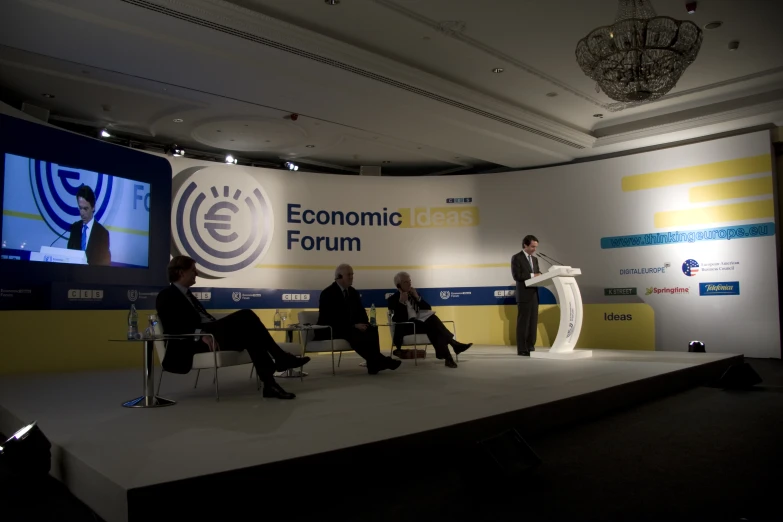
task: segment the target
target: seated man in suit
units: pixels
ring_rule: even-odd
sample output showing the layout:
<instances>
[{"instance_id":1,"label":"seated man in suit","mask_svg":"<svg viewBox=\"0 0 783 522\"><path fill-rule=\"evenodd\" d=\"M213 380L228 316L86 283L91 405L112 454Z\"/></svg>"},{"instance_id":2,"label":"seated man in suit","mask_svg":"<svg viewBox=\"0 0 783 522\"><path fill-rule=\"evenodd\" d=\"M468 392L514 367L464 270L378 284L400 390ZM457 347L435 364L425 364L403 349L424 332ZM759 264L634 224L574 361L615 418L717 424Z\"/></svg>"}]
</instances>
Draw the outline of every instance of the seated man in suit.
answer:
<instances>
[{"instance_id":1,"label":"seated man in suit","mask_svg":"<svg viewBox=\"0 0 783 522\"><path fill-rule=\"evenodd\" d=\"M357 290L352 287L354 273L352 267L346 264L340 264L335 271L335 279L334 283L322 291L319 300L319 313L318 324L331 326L334 339L345 339L354 351L366 360L368 373L372 375L386 369L396 370L402 362L382 355L380 349L377 327L370 325L367 314ZM329 329L320 329L315 331L315 340L329 340Z\"/></svg>"},{"instance_id":2,"label":"seated man in suit","mask_svg":"<svg viewBox=\"0 0 783 522\"><path fill-rule=\"evenodd\" d=\"M455 340L453 332L449 331L432 310L430 305L420 296L412 285L411 278L407 272L399 272L393 278L398 291L387 298L388 308L393 314L393 322L398 323L411 321L415 323L416 334L425 333L428 337L435 350L437 359L445 359L445 365L450 368L458 368L448 348L448 344L453 347L455 354L462 353L472 346L472 343L461 343ZM399 356L403 337L414 333L414 325L408 324L400 324L395 326L393 343L398 347L394 354Z\"/></svg>"},{"instance_id":3,"label":"seated man in suit","mask_svg":"<svg viewBox=\"0 0 783 522\"><path fill-rule=\"evenodd\" d=\"M94 217L96 199L93 191L89 186L81 185L76 194L77 205L79 209L81 220L72 224L67 245L68 249L85 251L88 265L111 265L110 241L109 234L106 228L96 221Z\"/></svg>"},{"instance_id":4,"label":"seated man in suit","mask_svg":"<svg viewBox=\"0 0 783 522\"><path fill-rule=\"evenodd\" d=\"M172 285L158 293L156 307L166 335L204 332L213 334L218 346L212 346L210 337L188 337L181 340L169 340L162 365L165 370L174 373L188 373L192 366L194 354L211 351L215 349L240 351L246 348L259 376L264 385L263 396L267 398L293 399L296 395L286 392L274 379L274 372L302 366L310 361L309 357L297 357L285 352L278 346L256 314L250 310L241 310L218 320L211 316L190 291L196 280L197 270L195 260L186 256L175 256L168 265L168 278Z\"/></svg>"}]
</instances>

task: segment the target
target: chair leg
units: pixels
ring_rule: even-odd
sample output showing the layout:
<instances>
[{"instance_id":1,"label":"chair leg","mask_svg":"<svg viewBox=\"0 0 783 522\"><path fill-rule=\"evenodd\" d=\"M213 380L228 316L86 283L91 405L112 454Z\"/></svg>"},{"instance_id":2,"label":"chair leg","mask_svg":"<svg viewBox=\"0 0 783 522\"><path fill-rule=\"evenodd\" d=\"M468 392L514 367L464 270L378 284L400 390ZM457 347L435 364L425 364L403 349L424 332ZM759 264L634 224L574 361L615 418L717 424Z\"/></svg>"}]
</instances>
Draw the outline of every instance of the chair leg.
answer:
<instances>
[{"instance_id":1,"label":"chair leg","mask_svg":"<svg viewBox=\"0 0 783 522\"><path fill-rule=\"evenodd\" d=\"M340 352L340 354L338 358L338 361L337 366L340 367L342 352Z\"/></svg>"},{"instance_id":2,"label":"chair leg","mask_svg":"<svg viewBox=\"0 0 783 522\"><path fill-rule=\"evenodd\" d=\"M414 363L416 367L418 364L417 356L418 352L418 345L416 344L414 344Z\"/></svg>"},{"instance_id":3,"label":"chair leg","mask_svg":"<svg viewBox=\"0 0 783 522\"><path fill-rule=\"evenodd\" d=\"M331 354L332 362L333 372L333 376L337 375L336 374L335 367L334 355L334 351L332 351Z\"/></svg>"},{"instance_id":4,"label":"chair leg","mask_svg":"<svg viewBox=\"0 0 783 522\"><path fill-rule=\"evenodd\" d=\"M249 378L252 378L254 373L254 365L251 364L251 370Z\"/></svg>"},{"instance_id":5,"label":"chair leg","mask_svg":"<svg viewBox=\"0 0 783 522\"><path fill-rule=\"evenodd\" d=\"M197 370L197 374L194 386L194 390L197 386L197 385L200 373L200 370L201 369Z\"/></svg>"},{"instance_id":6,"label":"chair leg","mask_svg":"<svg viewBox=\"0 0 783 522\"><path fill-rule=\"evenodd\" d=\"M158 387L156 395L160 395L160 391L164 370L161 370L159 380Z\"/></svg>"},{"instance_id":7,"label":"chair leg","mask_svg":"<svg viewBox=\"0 0 783 522\"><path fill-rule=\"evenodd\" d=\"M218 376L218 368L215 368L215 373L214 382L215 386L216 400L219 401L219 395Z\"/></svg>"}]
</instances>

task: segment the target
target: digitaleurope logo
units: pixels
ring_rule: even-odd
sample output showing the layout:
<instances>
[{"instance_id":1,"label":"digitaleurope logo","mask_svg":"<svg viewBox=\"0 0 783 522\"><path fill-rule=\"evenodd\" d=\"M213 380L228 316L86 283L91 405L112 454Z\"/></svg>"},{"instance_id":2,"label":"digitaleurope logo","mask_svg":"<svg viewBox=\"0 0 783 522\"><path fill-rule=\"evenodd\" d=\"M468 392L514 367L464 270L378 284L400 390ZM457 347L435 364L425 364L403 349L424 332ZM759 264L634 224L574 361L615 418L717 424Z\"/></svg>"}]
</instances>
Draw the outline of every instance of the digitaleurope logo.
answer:
<instances>
[{"instance_id":1,"label":"digitaleurope logo","mask_svg":"<svg viewBox=\"0 0 783 522\"><path fill-rule=\"evenodd\" d=\"M110 205L114 183L112 176L84 170L67 167L48 162L30 159L29 164L30 181L35 201L42 217L50 228L58 235L65 231L69 230L72 224L80 219L79 209L76 200L76 194L80 186L84 184L93 189L96 197L94 218L98 221L103 221L103 217Z\"/></svg>"},{"instance_id":2,"label":"digitaleurope logo","mask_svg":"<svg viewBox=\"0 0 783 522\"><path fill-rule=\"evenodd\" d=\"M268 250L271 244L274 227L274 218L270 200L261 186L253 177L239 170L214 172L219 168L204 166L185 169L174 177L175 195L172 208L171 222L174 241L179 252L195 259L202 273L215 277L225 277L252 267Z\"/></svg>"}]
</instances>

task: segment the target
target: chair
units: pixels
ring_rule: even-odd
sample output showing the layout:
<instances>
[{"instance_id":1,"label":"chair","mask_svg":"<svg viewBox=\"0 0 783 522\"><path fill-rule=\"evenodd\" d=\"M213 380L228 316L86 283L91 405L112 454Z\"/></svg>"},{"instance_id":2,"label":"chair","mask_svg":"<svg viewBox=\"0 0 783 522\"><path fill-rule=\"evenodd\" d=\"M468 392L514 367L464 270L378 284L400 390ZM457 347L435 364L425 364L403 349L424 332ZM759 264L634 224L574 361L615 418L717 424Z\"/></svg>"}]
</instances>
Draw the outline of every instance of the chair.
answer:
<instances>
[{"instance_id":1,"label":"chair","mask_svg":"<svg viewBox=\"0 0 783 522\"><path fill-rule=\"evenodd\" d=\"M315 330L307 330L303 333L302 344L302 352L303 356L307 352L331 352L332 360L333 375L336 375L334 356L335 352L339 352L340 356L337 365L339 367L341 360L342 352L347 351L353 351L349 343L344 339L337 339L331 338L332 334L331 328L329 328L330 334L330 339L326 340L314 340L315 334ZM311 325L317 325L319 311L302 311L298 313L297 320L300 325L310 324Z\"/></svg>"},{"instance_id":2,"label":"chair","mask_svg":"<svg viewBox=\"0 0 783 522\"><path fill-rule=\"evenodd\" d=\"M393 352L395 347L394 342L395 326L401 324L412 324L415 333L403 336L401 347L410 346L414 346L414 364L417 365L418 346L424 344L425 358L427 347L432 344L426 333L416 333L416 325L414 321L397 322L393 322L393 315L391 310L387 310L387 322L390 328L391 340L390 356ZM455 339L456 337L456 325L454 321L442 321L444 324L451 323ZM459 354L457 354L457 361L459 361Z\"/></svg>"},{"instance_id":3,"label":"chair","mask_svg":"<svg viewBox=\"0 0 783 522\"><path fill-rule=\"evenodd\" d=\"M218 347L217 351L194 354L192 368L198 371L194 385L196 389L201 369L215 369L213 381L215 388L216 400L219 400L219 392L218 369L223 367L236 366L253 363L247 350L240 351L220 351ZM155 340L155 349L159 359L162 362L165 356L166 350L166 340ZM155 326L155 336L164 335L164 331L162 323L159 318ZM158 386L158 393L159 395L164 371L161 367L161 373ZM294 343L283 343L297 348L299 348ZM256 378L257 390L260 386L258 378ZM217 314L216 318L227 314ZM211 334L203 334L209 336Z\"/></svg>"}]
</instances>

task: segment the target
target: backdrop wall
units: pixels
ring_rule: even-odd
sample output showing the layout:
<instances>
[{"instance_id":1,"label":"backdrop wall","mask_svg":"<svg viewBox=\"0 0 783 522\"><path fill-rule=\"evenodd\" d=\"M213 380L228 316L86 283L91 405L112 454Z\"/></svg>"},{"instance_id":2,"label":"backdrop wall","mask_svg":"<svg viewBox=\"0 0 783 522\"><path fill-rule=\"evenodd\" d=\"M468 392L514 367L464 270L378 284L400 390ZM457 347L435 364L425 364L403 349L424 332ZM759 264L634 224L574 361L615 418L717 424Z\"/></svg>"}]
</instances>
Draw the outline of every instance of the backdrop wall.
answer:
<instances>
[{"instance_id":1,"label":"backdrop wall","mask_svg":"<svg viewBox=\"0 0 783 522\"><path fill-rule=\"evenodd\" d=\"M317 307L319 291L331 283L333 267L342 262L352 263L366 305L384 306L395 272L405 269L444 319L455 319L462 340L490 344L514 344L515 307L509 262L525 234L536 234L543 252L584 272L579 281L586 307L580 347L626 349L684 350L691 339L704 340L709 351L740 353L754 357L780 357L772 160L769 132L762 132L613 159L497 175L409 178L339 176L239 167L173 157L172 252L192 255L205 273L194 289L208 307L218 309L253 308L269 324L276 307L287 311L291 323L297 309ZM99 298L83 299L70 291L92 287L65 283L52 288L52 309L85 311L4 312L0 318L11 345L42 345L40 351L3 352L0 372L80 369L136 365L141 357L100 340L124 333L124 312L90 312L99 309L153 308L156 288L114 286L103 288ZM538 346L550 345L557 329L558 312L551 293L543 291ZM105 331L86 349L81 342L67 347L68 357L62 357L62 336L83 337L85 321L99 321ZM62 330L31 332L41 320L62 323ZM57 365L41 363L52 358L48 351L57 352ZM388 346L388 332L382 329L382 344ZM378 322L385 322L385 312L381 309Z\"/></svg>"}]
</instances>

